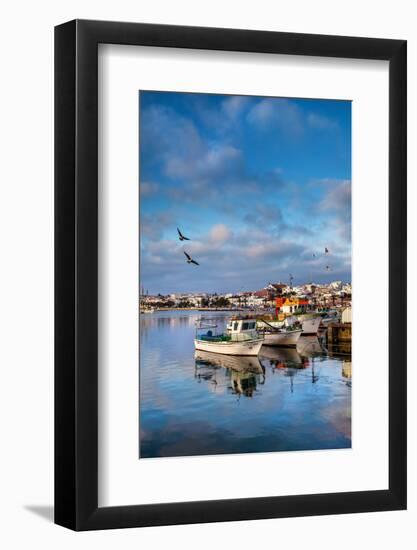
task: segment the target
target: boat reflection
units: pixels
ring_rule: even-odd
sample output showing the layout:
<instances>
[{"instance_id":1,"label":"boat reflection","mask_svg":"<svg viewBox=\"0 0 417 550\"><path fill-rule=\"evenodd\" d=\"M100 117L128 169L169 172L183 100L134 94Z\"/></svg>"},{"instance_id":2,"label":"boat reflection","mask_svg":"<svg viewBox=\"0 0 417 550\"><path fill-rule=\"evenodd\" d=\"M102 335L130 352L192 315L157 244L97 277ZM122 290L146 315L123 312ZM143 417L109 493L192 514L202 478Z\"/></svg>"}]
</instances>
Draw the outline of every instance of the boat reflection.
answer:
<instances>
[{"instance_id":1,"label":"boat reflection","mask_svg":"<svg viewBox=\"0 0 417 550\"><path fill-rule=\"evenodd\" d=\"M320 339L316 336L309 336L300 338L300 342L295 349L262 347L260 354L261 360L266 359L269 361L269 366L272 367L272 373L280 371L284 376L289 377L290 383L291 393L294 393L294 377L301 371L310 367L311 377L311 383L316 384L320 378L320 363L325 360L326 349L322 346Z\"/></svg>"},{"instance_id":2,"label":"boat reflection","mask_svg":"<svg viewBox=\"0 0 417 550\"><path fill-rule=\"evenodd\" d=\"M303 359L295 348L283 348L268 346L263 346L259 354L261 358L265 358L269 360L270 365L279 368L285 368L288 366L292 366L298 368L304 368Z\"/></svg>"},{"instance_id":3,"label":"boat reflection","mask_svg":"<svg viewBox=\"0 0 417 550\"><path fill-rule=\"evenodd\" d=\"M304 357L311 358L322 356L325 351L324 347L322 346L321 342L317 336L309 336L305 337L302 337L298 343L297 347L297 351L300 355Z\"/></svg>"},{"instance_id":4,"label":"boat reflection","mask_svg":"<svg viewBox=\"0 0 417 550\"><path fill-rule=\"evenodd\" d=\"M198 382L205 381L211 383L211 388L216 392L227 391L240 396L252 397L258 386L264 384L265 380L265 370L259 360L256 356L230 356L203 351L195 351L195 376Z\"/></svg>"},{"instance_id":5,"label":"boat reflection","mask_svg":"<svg viewBox=\"0 0 417 550\"><path fill-rule=\"evenodd\" d=\"M289 377L291 393L294 393L294 378L299 371L305 369L309 363L308 359L304 358L298 353L296 349L271 347L267 346L263 346L260 353L261 358L269 360L269 365L272 369L274 375L276 371L280 371L285 377Z\"/></svg>"}]
</instances>

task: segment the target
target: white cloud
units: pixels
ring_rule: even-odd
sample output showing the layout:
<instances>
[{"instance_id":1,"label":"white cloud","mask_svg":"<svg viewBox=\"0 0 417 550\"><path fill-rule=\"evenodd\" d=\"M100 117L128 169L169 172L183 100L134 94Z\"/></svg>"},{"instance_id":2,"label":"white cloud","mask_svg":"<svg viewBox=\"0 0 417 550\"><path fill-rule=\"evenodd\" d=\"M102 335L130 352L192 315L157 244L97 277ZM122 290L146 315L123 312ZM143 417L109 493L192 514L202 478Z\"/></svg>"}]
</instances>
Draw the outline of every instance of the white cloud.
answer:
<instances>
[{"instance_id":1,"label":"white cloud","mask_svg":"<svg viewBox=\"0 0 417 550\"><path fill-rule=\"evenodd\" d=\"M238 169L242 159L241 151L232 146L226 145L216 145L202 152L202 154L191 158L178 154L170 156L166 159L166 174L171 177L192 179L193 178L199 178L203 179L217 177Z\"/></svg>"},{"instance_id":2,"label":"white cloud","mask_svg":"<svg viewBox=\"0 0 417 550\"><path fill-rule=\"evenodd\" d=\"M218 224L214 226L213 226L211 230L210 231L210 237L211 241L216 242L223 242L231 238L232 234L231 230L225 225L223 224Z\"/></svg>"},{"instance_id":3,"label":"white cloud","mask_svg":"<svg viewBox=\"0 0 417 550\"><path fill-rule=\"evenodd\" d=\"M309 113L307 117L307 123L313 128L326 130L324 129L333 129L338 127L337 123L333 120L325 116L314 113Z\"/></svg>"},{"instance_id":4,"label":"white cloud","mask_svg":"<svg viewBox=\"0 0 417 550\"><path fill-rule=\"evenodd\" d=\"M223 112L227 115L227 117L235 121L245 108L249 101L247 97L241 96L231 96L224 100L222 104L222 108Z\"/></svg>"},{"instance_id":5,"label":"white cloud","mask_svg":"<svg viewBox=\"0 0 417 550\"><path fill-rule=\"evenodd\" d=\"M296 243L283 241L270 240L267 234L264 234L263 242L259 242L246 248L245 253L250 258L268 258L272 260L275 258L279 258L281 263L284 264L286 260L294 256L299 256L304 250L304 246L297 245Z\"/></svg>"},{"instance_id":6,"label":"white cloud","mask_svg":"<svg viewBox=\"0 0 417 550\"><path fill-rule=\"evenodd\" d=\"M337 123L331 118L311 112L306 115L297 104L290 100L284 98L278 99L266 98L259 101L249 112L247 116L247 121L262 130L277 128L294 137L302 135L307 127L320 130L330 130L338 127Z\"/></svg>"},{"instance_id":7,"label":"white cloud","mask_svg":"<svg viewBox=\"0 0 417 550\"><path fill-rule=\"evenodd\" d=\"M331 180L322 180L321 183L326 189L325 194L319 204L319 210L331 212L338 214L344 218L346 217L350 219L351 213L351 180Z\"/></svg>"},{"instance_id":8,"label":"white cloud","mask_svg":"<svg viewBox=\"0 0 417 550\"><path fill-rule=\"evenodd\" d=\"M149 181L142 181L144 182L140 182L140 192L141 196L149 196L154 194L158 192L159 190L159 184L155 182Z\"/></svg>"},{"instance_id":9,"label":"white cloud","mask_svg":"<svg viewBox=\"0 0 417 550\"><path fill-rule=\"evenodd\" d=\"M303 114L297 105L289 100L283 98L279 100L272 98L267 98L259 101L249 112L247 116L247 121L262 130L277 128L294 137L304 134L304 125Z\"/></svg>"}]
</instances>

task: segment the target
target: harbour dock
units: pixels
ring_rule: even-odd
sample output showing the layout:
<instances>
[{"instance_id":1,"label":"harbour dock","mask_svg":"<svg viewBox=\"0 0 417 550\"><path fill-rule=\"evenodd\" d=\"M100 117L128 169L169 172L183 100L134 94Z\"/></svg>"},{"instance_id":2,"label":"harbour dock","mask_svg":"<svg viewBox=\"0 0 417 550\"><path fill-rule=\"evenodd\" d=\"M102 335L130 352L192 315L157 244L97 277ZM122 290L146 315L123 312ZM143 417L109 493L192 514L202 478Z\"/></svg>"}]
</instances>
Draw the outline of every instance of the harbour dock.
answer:
<instances>
[{"instance_id":1,"label":"harbour dock","mask_svg":"<svg viewBox=\"0 0 417 550\"><path fill-rule=\"evenodd\" d=\"M351 341L352 331L352 327L351 323L332 323L328 325L327 337L329 344L350 343Z\"/></svg>"}]
</instances>

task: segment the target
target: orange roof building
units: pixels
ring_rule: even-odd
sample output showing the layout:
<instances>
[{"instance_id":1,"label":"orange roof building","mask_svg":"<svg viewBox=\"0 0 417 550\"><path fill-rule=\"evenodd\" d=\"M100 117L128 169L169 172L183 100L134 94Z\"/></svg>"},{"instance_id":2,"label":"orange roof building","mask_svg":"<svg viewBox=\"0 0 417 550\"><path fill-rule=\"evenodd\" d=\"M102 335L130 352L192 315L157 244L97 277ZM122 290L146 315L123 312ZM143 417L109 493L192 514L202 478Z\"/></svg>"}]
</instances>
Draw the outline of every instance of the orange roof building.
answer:
<instances>
[{"instance_id":1,"label":"orange roof building","mask_svg":"<svg viewBox=\"0 0 417 550\"><path fill-rule=\"evenodd\" d=\"M280 313L292 313L300 310L305 311L309 305L309 301L305 298L291 297L279 297L275 299L276 306L276 310L277 314Z\"/></svg>"}]
</instances>

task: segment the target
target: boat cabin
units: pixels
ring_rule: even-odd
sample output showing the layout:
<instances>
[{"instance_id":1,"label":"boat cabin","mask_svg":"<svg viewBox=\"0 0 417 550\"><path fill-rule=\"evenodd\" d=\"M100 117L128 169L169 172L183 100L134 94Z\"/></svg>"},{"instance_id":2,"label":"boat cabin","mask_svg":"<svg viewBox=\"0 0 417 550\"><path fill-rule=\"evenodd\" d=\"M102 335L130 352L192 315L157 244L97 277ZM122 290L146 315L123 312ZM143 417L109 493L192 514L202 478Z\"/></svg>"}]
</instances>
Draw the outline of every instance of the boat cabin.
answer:
<instances>
[{"instance_id":1,"label":"boat cabin","mask_svg":"<svg viewBox=\"0 0 417 550\"><path fill-rule=\"evenodd\" d=\"M196 338L200 340L216 342L235 341L244 341L258 339L259 335L256 329L256 320L252 318L233 318L228 321L225 333L218 333L217 329L217 325L205 324L202 322L198 322L196 330ZM204 333L200 332L204 329Z\"/></svg>"},{"instance_id":2,"label":"boat cabin","mask_svg":"<svg viewBox=\"0 0 417 550\"><path fill-rule=\"evenodd\" d=\"M252 319L232 318L227 325L227 332L231 334L242 333L246 333L256 331L256 320Z\"/></svg>"}]
</instances>

